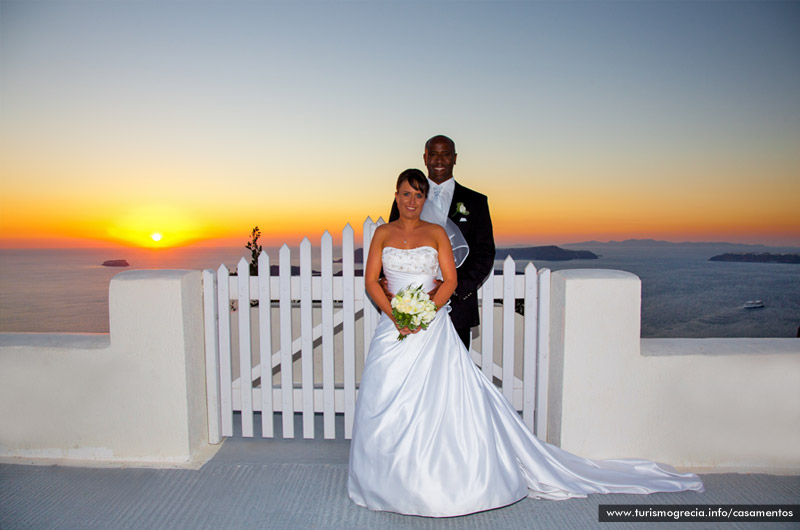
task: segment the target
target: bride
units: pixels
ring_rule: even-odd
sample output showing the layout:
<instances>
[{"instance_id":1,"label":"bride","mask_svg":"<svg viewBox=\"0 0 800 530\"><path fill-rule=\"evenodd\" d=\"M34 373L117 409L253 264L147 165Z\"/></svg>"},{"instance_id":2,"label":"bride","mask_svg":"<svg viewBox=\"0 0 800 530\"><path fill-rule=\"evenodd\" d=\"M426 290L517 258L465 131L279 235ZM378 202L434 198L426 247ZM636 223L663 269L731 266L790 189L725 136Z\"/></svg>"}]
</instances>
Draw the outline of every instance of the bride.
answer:
<instances>
[{"instance_id":1,"label":"bride","mask_svg":"<svg viewBox=\"0 0 800 530\"><path fill-rule=\"evenodd\" d=\"M420 219L430 185L420 170L406 170L398 177L395 198L401 216L396 221L377 227L370 248L364 276L366 290L382 313L368 352L357 399L350 454L348 492L354 503L376 510L435 517L457 516L509 505L525 497L560 500L596 493L643 493L704 490L697 475L677 473L672 467L648 461L630 459L595 461L581 458L539 440L527 429L515 409L473 363L450 320L448 302L457 285L456 266L448 234L443 227ZM379 281L382 267L392 294L409 285L422 285L425 292L435 289L438 275L442 280L432 297L438 312L426 330L398 328L392 316L392 307ZM406 338L398 341L398 332Z\"/></svg>"}]
</instances>

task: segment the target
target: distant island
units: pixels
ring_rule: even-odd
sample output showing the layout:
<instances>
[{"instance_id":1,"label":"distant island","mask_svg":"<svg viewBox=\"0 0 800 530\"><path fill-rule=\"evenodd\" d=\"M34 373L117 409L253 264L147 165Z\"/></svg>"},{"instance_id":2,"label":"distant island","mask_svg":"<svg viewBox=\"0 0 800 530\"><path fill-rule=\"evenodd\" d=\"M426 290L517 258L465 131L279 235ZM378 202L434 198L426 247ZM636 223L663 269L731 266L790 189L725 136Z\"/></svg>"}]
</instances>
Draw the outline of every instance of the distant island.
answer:
<instances>
[{"instance_id":1,"label":"distant island","mask_svg":"<svg viewBox=\"0 0 800 530\"><path fill-rule=\"evenodd\" d=\"M691 242L687 241L681 242L674 242L662 240L648 239L628 239L623 241L611 240L604 242L594 240L575 243L570 243L567 245L599 246L638 247L651 247L655 246L662 247L666 247L678 245L697 246L722 246L739 245L734 243L720 242ZM747 246L764 247L763 245L745 245Z\"/></svg>"},{"instance_id":2,"label":"distant island","mask_svg":"<svg viewBox=\"0 0 800 530\"><path fill-rule=\"evenodd\" d=\"M588 241L564 244L565 247L612 248L662 248L666 249L675 248L701 248L706 249L715 247L722 251L763 252L770 248L760 244L747 244L723 242L692 242L688 241L678 242L650 239L628 239L621 241L611 240L606 242L602 242L594 240Z\"/></svg>"},{"instance_id":3,"label":"distant island","mask_svg":"<svg viewBox=\"0 0 800 530\"><path fill-rule=\"evenodd\" d=\"M590 251L584 250L568 250L553 245L548 246L524 247L512 247L496 248L495 260L502 260L509 256L515 260L566 261L580 259L599 259L598 255Z\"/></svg>"},{"instance_id":4,"label":"distant island","mask_svg":"<svg viewBox=\"0 0 800 530\"><path fill-rule=\"evenodd\" d=\"M101 266L114 267L128 267L129 263L125 260L123 259L119 259L121 260L108 260L103 262Z\"/></svg>"},{"instance_id":5,"label":"distant island","mask_svg":"<svg viewBox=\"0 0 800 530\"><path fill-rule=\"evenodd\" d=\"M597 259L600 257L591 251L581 250L569 250L561 248L557 246L553 245L549 246L521 247L502 247L496 249L495 260L504 260L507 256L511 256L515 260L532 260L555 261L564 261L580 259ZM354 263L363 263L363 248L357 248L354 252ZM336 259L333 263L342 263L342 259Z\"/></svg>"},{"instance_id":6,"label":"distant island","mask_svg":"<svg viewBox=\"0 0 800 530\"><path fill-rule=\"evenodd\" d=\"M736 262L761 263L773 263L796 264L800 264L800 254L783 254L761 253L726 253L710 257L708 261Z\"/></svg>"}]
</instances>

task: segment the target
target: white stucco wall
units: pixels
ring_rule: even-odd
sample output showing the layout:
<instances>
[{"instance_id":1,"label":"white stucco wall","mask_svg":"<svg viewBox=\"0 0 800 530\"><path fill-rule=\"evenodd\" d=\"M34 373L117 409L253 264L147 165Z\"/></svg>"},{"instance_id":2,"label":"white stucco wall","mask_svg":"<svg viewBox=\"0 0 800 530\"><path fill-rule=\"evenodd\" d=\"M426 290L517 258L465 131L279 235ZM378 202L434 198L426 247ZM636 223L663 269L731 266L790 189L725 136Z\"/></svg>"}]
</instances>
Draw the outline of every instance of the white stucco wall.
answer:
<instances>
[{"instance_id":1,"label":"white stucco wall","mask_svg":"<svg viewBox=\"0 0 800 530\"><path fill-rule=\"evenodd\" d=\"M198 271L126 271L112 278L109 295L110 335L56 334L0 334L0 457L73 459L111 462L176 464L190 461L207 450L201 275Z\"/></svg>"},{"instance_id":2,"label":"white stucco wall","mask_svg":"<svg viewBox=\"0 0 800 530\"><path fill-rule=\"evenodd\" d=\"M548 412L548 440L569 451L591 458L643 457L685 468L779 472L800 472L800 339L640 339L640 279L631 273L603 270L564 270L552 274L550 397Z\"/></svg>"}]
</instances>

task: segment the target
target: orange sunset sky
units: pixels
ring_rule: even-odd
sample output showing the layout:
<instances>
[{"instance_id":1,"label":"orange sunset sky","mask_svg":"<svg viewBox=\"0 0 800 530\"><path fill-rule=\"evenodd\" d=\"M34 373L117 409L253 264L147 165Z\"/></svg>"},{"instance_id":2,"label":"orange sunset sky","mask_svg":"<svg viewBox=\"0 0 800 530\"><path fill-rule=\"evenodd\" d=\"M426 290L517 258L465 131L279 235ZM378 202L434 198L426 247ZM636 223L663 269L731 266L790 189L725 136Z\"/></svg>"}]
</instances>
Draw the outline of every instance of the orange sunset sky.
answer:
<instances>
[{"instance_id":1,"label":"orange sunset sky","mask_svg":"<svg viewBox=\"0 0 800 530\"><path fill-rule=\"evenodd\" d=\"M800 31L800 3L794 2L338 2L102 2L0 2L0 247L41 247L241 245L255 224L262 228L264 245L296 244L306 235L315 243L326 228L337 238L348 221L358 233L366 216L388 216L396 174L408 167L421 167L424 140L439 132L453 137L457 146L456 180L488 195L498 244L559 244L589 240L651 238L678 241L724 241L800 247Z\"/></svg>"}]
</instances>

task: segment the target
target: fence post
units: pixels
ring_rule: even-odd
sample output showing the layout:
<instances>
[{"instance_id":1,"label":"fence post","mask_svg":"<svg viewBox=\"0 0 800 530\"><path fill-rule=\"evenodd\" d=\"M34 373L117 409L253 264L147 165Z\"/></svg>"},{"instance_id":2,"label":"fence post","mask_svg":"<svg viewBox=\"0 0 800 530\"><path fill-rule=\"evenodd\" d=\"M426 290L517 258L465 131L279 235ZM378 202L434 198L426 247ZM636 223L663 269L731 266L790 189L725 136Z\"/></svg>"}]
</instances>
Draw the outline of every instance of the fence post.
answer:
<instances>
[{"instance_id":1,"label":"fence post","mask_svg":"<svg viewBox=\"0 0 800 530\"><path fill-rule=\"evenodd\" d=\"M516 280L515 261L508 255L503 264L503 318L502 353L503 357L502 378L502 390L505 397L513 404L514 400L514 376L515 316L515 286Z\"/></svg>"},{"instance_id":2,"label":"fence post","mask_svg":"<svg viewBox=\"0 0 800 530\"><path fill-rule=\"evenodd\" d=\"M239 340L240 392L241 396L241 413L242 437L253 437L252 380L251 374L252 366L251 343L249 265L245 259L241 257L237 268L239 319L238 317Z\"/></svg>"},{"instance_id":3,"label":"fence post","mask_svg":"<svg viewBox=\"0 0 800 530\"><path fill-rule=\"evenodd\" d=\"M524 270L524 283L525 287L524 298L523 351L523 421L533 433L537 432L534 424L536 407L536 377L538 334L537 320L538 302L538 280L536 268L533 263L529 261Z\"/></svg>"},{"instance_id":4,"label":"fence post","mask_svg":"<svg viewBox=\"0 0 800 530\"><path fill-rule=\"evenodd\" d=\"M494 266L488 278L480 288L481 294L481 369L484 375L491 381L493 381L493 368L494 364L493 353L494 331L494 285L495 273Z\"/></svg>"},{"instance_id":5,"label":"fence post","mask_svg":"<svg viewBox=\"0 0 800 530\"><path fill-rule=\"evenodd\" d=\"M548 381L550 350L550 309L551 273L550 269L542 269L538 274L539 296L537 312L538 318L537 371L537 380L536 384L537 394L535 415L536 419L536 427L535 434L542 440L547 440Z\"/></svg>"},{"instance_id":6,"label":"fence post","mask_svg":"<svg viewBox=\"0 0 800 530\"><path fill-rule=\"evenodd\" d=\"M261 395L261 402L262 414L261 419L262 437L271 439L274 435L273 403L272 350L271 295L271 270L269 257L266 252L262 252L258 259L259 340Z\"/></svg>"},{"instance_id":7,"label":"fence post","mask_svg":"<svg viewBox=\"0 0 800 530\"><path fill-rule=\"evenodd\" d=\"M363 360L366 361L369 346L377 320L378 316L370 298L366 292L364 292L363 317ZM367 217L363 225L362 243L363 254L362 269L365 275L369 251L375 224L370 217Z\"/></svg>"},{"instance_id":8,"label":"fence post","mask_svg":"<svg viewBox=\"0 0 800 530\"><path fill-rule=\"evenodd\" d=\"M354 231L348 222L343 231L342 251L343 303L343 338L344 392L345 438L349 440L352 436L352 430L356 396L355 391L355 299L354 276Z\"/></svg>"},{"instance_id":9,"label":"fence post","mask_svg":"<svg viewBox=\"0 0 800 530\"><path fill-rule=\"evenodd\" d=\"M230 305L230 276L227 268L223 263L217 271L218 303L219 330L220 388L220 401L222 436L233 436L232 379L231 354L231 328Z\"/></svg>"},{"instance_id":10,"label":"fence post","mask_svg":"<svg viewBox=\"0 0 800 530\"><path fill-rule=\"evenodd\" d=\"M208 434L209 443L215 445L221 442L220 384L219 365L217 294L216 277L213 270L207 269L203 271L204 311L205 356L206 372L206 387Z\"/></svg>"},{"instance_id":11,"label":"fence post","mask_svg":"<svg viewBox=\"0 0 800 530\"><path fill-rule=\"evenodd\" d=\"M321 239L321 309L322 331L322 366L324 438L329 439L335 438L335 399L334 376L334 335L333 312L333 282L332 269L333 255L331 234L326 230Z\"/></svg>"},{"instance_id":12,"label":"fence post","mask_svg":"<svg viewBox=\"0 0 800 530\"><path fill-rule=\"evenodd\" d=\"M314 438L314 385L313 332L311 278L311 244L308 238L304 238L300 247L300 279L301 355L302 384L303 438Z\"/></svg>"},{"instance_id":13,"label":"fence post","mask_svg":"<svg viewBox=\"0 0 800 530\"><path fill-rule=\"evenodd\" d=\"M285 243L281 248L279 253L280 301L280 337L281 359L281 371L282 425L284 438L294 438L294 419L292 349L291 266L291 251Z\"/></svg>"}]
</instances>

